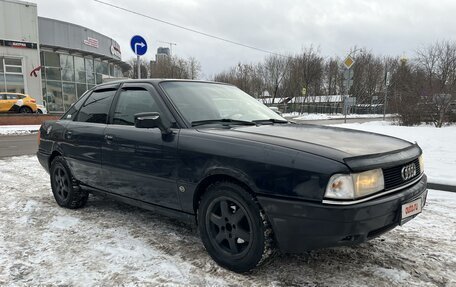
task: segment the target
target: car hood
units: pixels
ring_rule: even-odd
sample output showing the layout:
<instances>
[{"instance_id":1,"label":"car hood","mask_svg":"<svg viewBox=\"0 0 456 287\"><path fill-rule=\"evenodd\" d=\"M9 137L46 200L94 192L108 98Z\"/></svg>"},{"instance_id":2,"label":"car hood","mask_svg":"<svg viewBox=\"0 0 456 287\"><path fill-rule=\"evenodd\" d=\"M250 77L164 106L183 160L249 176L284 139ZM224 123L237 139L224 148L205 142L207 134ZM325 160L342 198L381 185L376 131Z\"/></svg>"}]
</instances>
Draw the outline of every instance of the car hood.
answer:
<instances>
[{"instance_id":1,"label":"car hood","mask_svg":"<svg viewBox=\"0 0 456 287\"><path fill-rule=\"evenodd\" d=\"M374 155L390 154L409 149L415 146L409 142L396 138L379 134L349 129L307 124L277 124L273 125L247 126L239 126L228 129L200 129L201 132L216 134L239 138L287 147L319 155L341 161L346 161L347 158L362 157L371 157Z\"/></svg>"}]
</instances>

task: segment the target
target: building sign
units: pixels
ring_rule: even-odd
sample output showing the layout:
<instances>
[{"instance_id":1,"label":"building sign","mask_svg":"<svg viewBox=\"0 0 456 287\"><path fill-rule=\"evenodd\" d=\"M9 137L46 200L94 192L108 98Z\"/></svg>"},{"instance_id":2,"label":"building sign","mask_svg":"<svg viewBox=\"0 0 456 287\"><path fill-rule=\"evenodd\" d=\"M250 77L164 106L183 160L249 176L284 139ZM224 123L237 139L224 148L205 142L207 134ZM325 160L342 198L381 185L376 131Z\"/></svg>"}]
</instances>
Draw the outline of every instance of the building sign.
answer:
<instances>
[{"instance_id":1,"label":"building sign","mask_svg":"<svg viewBox=\"0 0 456 287\"><path fill-rule=\"evenodd\" d=\"M94 47L95 48L99 48L99 44L98 40L94 38L88 37L87 39L83 40L83 43L88 46Z\"/></svg>"},{"instance_id":2,"label":"building sign","mask_svg":"<svg viewBox=\"0 0 456 287\"><path fill-rule=\"evenodd\" d=\"M3 46L15 48L24 48L33 49L37 49L37 45L36 43L26 42L17 41L5 40L0 40L0 46Z\"/></svg>"},{"instance_id":3,"label":"building sign","mask_svg":"<svg viewBox=\"0 0 456 287\"><path fill-rule=\"evenodd\" d=\"M117 56L117 57L121 58L121 52L119 44L115 43L117 42L112 42L114 43L112 44L110 50L112 55Z\"/></svg>"}]
</instances>

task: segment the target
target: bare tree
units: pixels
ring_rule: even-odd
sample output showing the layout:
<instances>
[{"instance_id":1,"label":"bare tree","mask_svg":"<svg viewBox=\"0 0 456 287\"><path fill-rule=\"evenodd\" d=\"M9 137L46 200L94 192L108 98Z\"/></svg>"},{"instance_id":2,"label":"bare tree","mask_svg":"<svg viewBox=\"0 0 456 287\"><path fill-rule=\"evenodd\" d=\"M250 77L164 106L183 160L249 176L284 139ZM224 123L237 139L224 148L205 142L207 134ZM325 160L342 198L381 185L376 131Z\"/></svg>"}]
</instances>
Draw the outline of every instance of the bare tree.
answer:
<instances>
[{"instance_id":1,"label":"bare tree","mask_svg":"<svg viewBox=\"0 0 456 287\"><path fill-rule=\"evenodd\" d=\"M198 78L201 71L201 65L194 57L190 57L187 61L188 70L189 78L192 79L196 79Z\"/></svg>"},{"instance_id":2,"label":"bare tree","mask_svg":"<svg viewBox=\"0 0 456 287\"><path fill-rule=\"evenodd\" d=\"M426 75L427 85L424 89L423 99L427 108L427 113L436 127L442 127L444 123L448 120L451 104L455 100L456 88L456 42L443 41L435 43L417 51L417 59L418 68L422 69Z\"/></svg>"},{"instance_id":3,"label":"bare tree","mask_svg":"<svg viewBox=\"0 0 456 287\"><path fill-rule=\"evenodd\" d=\"M201 69L201 64L193 57L191 57L187 60L177 57L178 56L168 57L166 56L150 62L150 78L166 78L189 79L198 79Z\"/></svg>"},{"instance_id":4,"label":"bare tree","mask_svg":"<svg viewBox=\"0 0 456 287\"><path fill-rule=\"evenodd\" d=\"M292 75L289 79L289 84L292 95L299 97L302 97L300 101L300 112L303 112L304 105L308 100L313 98L315 101L315 97L321 94L323 83L323 66L324 60L314 48L310 47L294 57L291 62L291 67L290 67ZM295 112L297 109L297 101L295 101L296 104L294 108Z\"/></svg>"},{"instance_id":5,"label":"bare tree","mask_svg":"<svg viewBox=\"0 0 456 287\"><path fill-rule=\"evenodd\" d=\"M127 62L132 68L126 71L123 76L128 78L132 78L134 79L138 78L137 73L137 60L136 58L132 58L127 61ZM141 78L148 78L150 74L150 68L146 60L142 58L140 58L140 68Z\"/></svg>"},{"instance_id":6,"label":"bare tree","mask_svg":"<svg viewBox=\"0 0 456 287\"><path fill-rule=\"evenodd\" d=\"M339 58L329 58L324 65L324 80L323 87L326 95L336 95L341 93L341 85L343 78L342 74L341 61Z\"/></svg>"},{"instance_id":7,"label":"bare tree","mask_svg":"<svg viewBox=\"0 0 456 287\"><path fill-rule=\"evenodd\" d=\"M263 66L261 70L264 84L270 95L272 95L272 103L275 103L275 99L278 97L282 97L283 93L283 81L288 70L290 60L284 57L276 55L271 55L265 59Z\"/></svg>"},{"instance_id":8,"label":"bare tree","mask_svg":"<svg viewBox=\"0 0 456 287\"><path fill-rule=\"evenodd\" d=\"M353 66L353 84L349 92L349 94L355 97L357 104L370 104L374 96L379 96L383 94L384 86L384 81L385 67L382 58L376 56L365 49L363 49L354 56L355 62Z\"/></svg>"},{"instance_id":9,"label":"bare tree","mask_svg":"<svg viewBox=\"0 0 456 287\"><path fill-rule=\"evenodd\" d=\"M240 63L228 70L214 76L214 80L233 84L255 97L264 97L263 101L269 103L275 103L277 98L283 99L280 103L284 109L291 106L292 110L303 112L307 107L307 112L318 110L317 106L325 106L324 111L338 109L339 105L332 104L327 97L323 102L318 96L348 93L355 97L360 109L367 107L369 112L380 111L373 104L385 104L387 94L387 111L400 113L402 124L411 125L416 124L422 121L433 122L438 128L451 118L456 119L456 115L452 115L452 107L455 103L456 85L456 42L438 42L417 51L417 60L408 62L395 57L375 55L370 51L363 49L352 56L355 58L353 84L350 91L345 91L343 74L345 69L339 58L324 59L317 50L312 47L305 49L300 53L290 57L270 56L265 58L261 63L255 64Z\"/></svg>"},{"instance_id":10,"label":"bare tree","mask_svg":"<svg viewBox=\"0 0 456 287\"><path fill-rule=\"evenodd\" d=\"M222 82L232 84L238 87L245 92L257 98L261 96L264 85L262 80L260 77L261 67L250 64L246 64L238 63L237 66L233 67L228 71L217 74L214 77L214 81Z\"/></svg>"}]
</instances>

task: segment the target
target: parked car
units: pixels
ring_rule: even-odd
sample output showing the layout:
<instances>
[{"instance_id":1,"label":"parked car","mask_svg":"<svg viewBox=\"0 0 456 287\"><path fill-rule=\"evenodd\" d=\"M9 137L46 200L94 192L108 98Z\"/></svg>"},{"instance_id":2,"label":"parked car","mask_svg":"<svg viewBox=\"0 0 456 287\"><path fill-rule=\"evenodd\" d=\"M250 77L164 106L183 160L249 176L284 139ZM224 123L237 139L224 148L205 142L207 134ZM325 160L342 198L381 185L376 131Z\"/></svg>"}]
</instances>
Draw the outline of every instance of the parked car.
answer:
<instances>
[{"instance_id":1,"label":"parked car","mask_svg":"<svg viewBox=\"0 0 456 287\"><path fill-rule=\"evenodd\" d=\"M236 87L219 83L194 81L145 79L124 81L99 85L85 93L58 121L45 121L39 130L40 142L37 155L41 164L50 174L52 191L58 204L67 208L81 208L87 203L89 193L106 195L121 201L197 224L202 241L210 256L221 266L237 272L245 272L259 265L277 248L285 252L301 252L318 248L357 244L374 238L413 218L420 213L426 201L426 176L423 171L422 152L418 145L397 138L354 130L314 125L298 125L289 122ZM224 117L220 116L219 108L223 109Z\"/></svg>"},{"instance_id":2,"label":"parked car","mask_svg":"<svg viewBox=\"0 0 456 287\"><path fill-rule=\"evenodd\" d=\"M37 104L37 113L42 114L46 114L48 113L46 107L43 105Z\"/></svg>"},{"instance_id":3,"label":"parked car","mask_svg":"<svg viewBox=\"0 0 456 287\"><path fill-rule=\"evenodd\" d=\"M12 112L29 113L33 113L37 111L36 100L28 95L19 93L0 92L0 112Z\"/></svg>"}]
</instances>

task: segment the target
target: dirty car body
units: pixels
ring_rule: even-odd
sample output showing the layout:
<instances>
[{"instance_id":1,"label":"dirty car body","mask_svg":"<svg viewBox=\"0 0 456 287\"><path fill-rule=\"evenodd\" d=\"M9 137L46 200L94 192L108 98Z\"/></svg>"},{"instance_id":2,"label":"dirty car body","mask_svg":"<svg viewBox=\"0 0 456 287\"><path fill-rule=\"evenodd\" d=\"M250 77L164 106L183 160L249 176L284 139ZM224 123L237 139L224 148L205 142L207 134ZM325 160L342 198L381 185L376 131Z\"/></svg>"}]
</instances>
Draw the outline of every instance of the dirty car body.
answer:
<instances>
[{"instance_id":1,"label":"dirty car body","mask_svg":"<svg viewBox=\"0 0 456 287\"><path fill-rule=\"evenodd\" d=\"M250 111L258 107L235 87L219 83L175 80L131 80L100 85L89 91L57 122L44 122L40 130L40 142L38 157L43 167L49 171L53 159L57 156L64 158L75 180L81 187L93 193L109 195L121 201L194 222L202 199L213 182L229 181L238 185L252 196L272 228L274 241L283 252L300 252L312 249L361 243L377 236L415 217L424 205L426 198L426 176L423 171L421 156L422 152L419 146L400 139L361 131L313 125L299 125L288 122L274 112L258 108L259 119ZM138 91L153 97L155 103L145 111L143 100L125 105L125 111L119 108L126 95L140 98ZM105 114L89 115L84 109L93 98L107 106ZM156 121L159 116L165 122L154 128L147 128L147 120ZM234 104L238 96L247 102L243 106ZM224 91L232 92L233 98L227 96ZM214 104L218 110L211 110ZM133 118L132 111L138 111Z\"/></svg>"}]
</instances>

